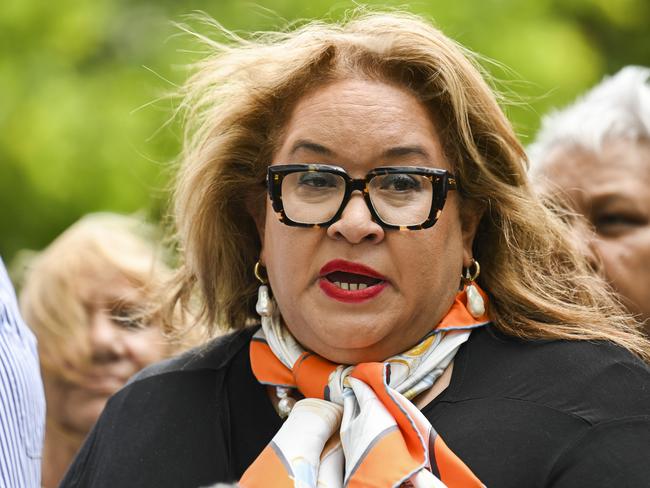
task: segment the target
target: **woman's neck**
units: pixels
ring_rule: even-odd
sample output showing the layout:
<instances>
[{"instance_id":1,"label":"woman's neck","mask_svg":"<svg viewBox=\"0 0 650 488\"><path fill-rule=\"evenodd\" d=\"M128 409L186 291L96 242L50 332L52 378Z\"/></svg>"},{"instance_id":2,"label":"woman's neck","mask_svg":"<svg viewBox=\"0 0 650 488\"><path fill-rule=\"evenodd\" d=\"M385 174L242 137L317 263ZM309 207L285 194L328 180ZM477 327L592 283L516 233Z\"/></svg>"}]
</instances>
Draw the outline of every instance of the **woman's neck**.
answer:
<instances>
[{"instance_id":1,"label":"woman's neck","mask_svg":"<svg viewBox=\"0 0 650 488\"><path fill-rule=\"evenodd\" d=\"M44 445L42 461L42 488L54 488L58 487L66 471L80 447L84 439L84 436L64 430L61 426L55 425L55 422L48 418L46 424Z\"/></svg>"}]
</instances>

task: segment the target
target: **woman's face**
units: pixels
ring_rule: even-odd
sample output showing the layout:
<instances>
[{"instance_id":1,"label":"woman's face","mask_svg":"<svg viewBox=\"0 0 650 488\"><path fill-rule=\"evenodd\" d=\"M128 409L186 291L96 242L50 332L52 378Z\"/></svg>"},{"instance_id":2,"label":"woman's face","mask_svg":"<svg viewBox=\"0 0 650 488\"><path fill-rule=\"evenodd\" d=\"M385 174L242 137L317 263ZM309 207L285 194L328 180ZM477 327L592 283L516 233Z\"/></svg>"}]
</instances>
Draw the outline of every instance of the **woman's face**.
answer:
<instances>
[{"instance_id":1,"label":"woman's face","mask_svg":"<svg viewBox=\"0 0 650 488\"><path fill-rule=\"evenodd\" d=\"M596 267L620 294L629 311L634 314L645 324L646 332L650 336L650 302L647 297L650 286L650 140L611 139L605 142L601 151L597 153L573 147L559 147L551 152L541 168L544 179L539 179L544 191L567 200L572 209L586 218L589 228L579 225L581 221L576 221L577 240Z\"/></svg>"},{"instance_id":2,"label":"woman's face","mask_svg":"<svg viewBox=\"0 0 650 488\"><path fill-rule=\"evenodd\" d=\"M89 276L80 280L81 299L88 318L88 335L90 347L90 364L86 370L78 372L82 379L82 383L72 383L62 378L45 375L44 381L48 406L48 416L67 431L85 435L97 419L109 397L124 385L129 378L145 366L166 356L167 346L159 326L142 327L128 317L142 306L144 298L143 292L117 273L108 273L101 276Z\"/></svg>"},{"instance_id":3,"label":"woman's face","mask_svg":"<svg viewBox=\"0 0 650 488\"><path fill-rule=\"evenodd\" d=\"M354 193L344 210L341 219L325 229L290 227L279 221L268 200L265 221L259 225L262 236L261 262L267 267L270 284L285 323L296 339L305 347L334 362L351 363L382 360L407 349L416 343L441 320L450 307L458 288L462 266L470 264L472 241L478 218L461 226L458 193L450 190L442 213L434 227L415 231L384 230L373 220L360 192ZM381 166L416 166L452 170L452 164L445 158L436 128L425 108L408 91L380 82L361 80L344 80L322 87L301 99L293 110L271 164L311 163L316 162L342 166L352 178L363 178L370 169ZM359 299L351 299L332 291L332 271L346 272L353 283L355 273L367 275L371 272L358 266L365 266L382 279L377 293L367 293Z\"/></svg>"}]
</instances>

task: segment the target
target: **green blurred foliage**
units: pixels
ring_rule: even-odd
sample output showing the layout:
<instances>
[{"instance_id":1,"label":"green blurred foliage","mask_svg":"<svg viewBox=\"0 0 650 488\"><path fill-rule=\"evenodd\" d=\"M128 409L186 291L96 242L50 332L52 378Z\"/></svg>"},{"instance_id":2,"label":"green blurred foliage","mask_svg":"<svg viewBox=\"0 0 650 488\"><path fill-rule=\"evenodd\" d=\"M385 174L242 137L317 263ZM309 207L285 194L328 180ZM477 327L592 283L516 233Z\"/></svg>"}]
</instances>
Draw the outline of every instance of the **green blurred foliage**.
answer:
<instances>
[{"instance_id":1,"label":"green blurred foliage","mask_svg":"<svg viewBox=\"0 0 650 488\"><path fill-rule=\"evenodd\" d=\"M190 38L173 25L192 12L205 11L229 29L245 32L282 27L287 21L325 16L339 19L354 3L328 0L260 0L256 3L228 0L60 0L54 3L37 0L4 0L0 15L0 252L8 262L19 248L41 248L87 211L109 210L124 212L144 210L155 220L165 211L172 162L179 149L181 128L172 117L173 103L165 96L188 75L183 67L199 57ZM627 64L650 64L650 2L644 0L434 0L411 2L406 9L429 16L448 35L485 57L485 66L498 79L497 87L512 101L504 106L525 144L538 127L539 117L555 106L562 106L601 78ZM404 4L385 0L381 5L399 6Z\"/></svg>"}]
</instances>

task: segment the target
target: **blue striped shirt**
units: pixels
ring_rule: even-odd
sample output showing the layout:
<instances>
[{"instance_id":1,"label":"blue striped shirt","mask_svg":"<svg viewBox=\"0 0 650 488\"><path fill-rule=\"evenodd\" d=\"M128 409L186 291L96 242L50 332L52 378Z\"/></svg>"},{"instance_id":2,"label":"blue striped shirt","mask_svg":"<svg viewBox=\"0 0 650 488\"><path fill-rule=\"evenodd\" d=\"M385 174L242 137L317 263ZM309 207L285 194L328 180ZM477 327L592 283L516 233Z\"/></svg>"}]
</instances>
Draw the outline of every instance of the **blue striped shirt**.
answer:
<instances>
[{"instance_id":1,"label":"blue striped shirt","mask_svg":"<svg viewBox=\"0 0 650 488\"><path fill-rule=\"evenodd\" d=\"M40 375L35 337L25 324L20 315L14 290L8 277L4 264L0 257L0 488L40 488L41 462L45 415L45 402L42 382Z\"/></svg>"}]
</instances>

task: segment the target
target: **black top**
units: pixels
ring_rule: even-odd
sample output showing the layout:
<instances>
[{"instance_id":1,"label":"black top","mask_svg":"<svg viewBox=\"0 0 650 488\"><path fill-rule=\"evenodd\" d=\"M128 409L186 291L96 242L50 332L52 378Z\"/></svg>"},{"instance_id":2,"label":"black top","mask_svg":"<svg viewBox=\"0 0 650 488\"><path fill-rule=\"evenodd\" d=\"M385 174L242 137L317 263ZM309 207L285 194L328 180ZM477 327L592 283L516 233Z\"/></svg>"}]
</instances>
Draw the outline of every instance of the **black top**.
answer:
<instances>
[{"instance_id":1,"label":"black top","mask_svg":"<svg viewBox=\"0 0 650 488\"><path fill-rule=\"evenodd\" d=\"M475 330L456 356L450 386L422 410L448 445L488 487L641 487L650 484L650 368L627 352L610 344L579 341L523 341L505 336L490 327ZM237 480L282 425L263 387L255 379L250 368L248 344L254 329L246 329L219 339L179 357L147 368L109 401L106 408L63 481L61 487L197 488L217 482Z\"/></svg>"}]
</instances>

